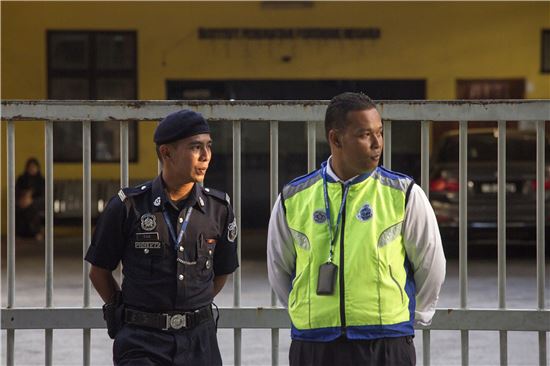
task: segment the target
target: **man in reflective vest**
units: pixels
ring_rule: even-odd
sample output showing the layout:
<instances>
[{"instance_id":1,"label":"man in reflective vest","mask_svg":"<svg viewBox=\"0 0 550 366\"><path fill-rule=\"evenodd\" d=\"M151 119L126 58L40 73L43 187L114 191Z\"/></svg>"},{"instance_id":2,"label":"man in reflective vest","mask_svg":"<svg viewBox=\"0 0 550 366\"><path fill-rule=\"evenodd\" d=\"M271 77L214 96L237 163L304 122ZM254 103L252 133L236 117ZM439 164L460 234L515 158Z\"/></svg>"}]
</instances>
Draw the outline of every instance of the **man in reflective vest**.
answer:
<instances>
[{"instance_id":1,"label":"man in reflective vest","mask_svg":"<svg viewBox=\"0 0 550 366\"><path fill-rule=\"evenodd\" d=\"M410 177L378 166L383 147L382 122L375 105L369 97L360 93L344 93L333 98L326 111L325 128L332 155L318 170L293 180L284 187L273 209L269 225L267 254L269 281L279 299L288 309L292 324L289 365L414 365L416 361L413 339L415 322L425 325L430 324L445 275L445 260L435 215L424 192Z\"/></svg>"}]
</instances>

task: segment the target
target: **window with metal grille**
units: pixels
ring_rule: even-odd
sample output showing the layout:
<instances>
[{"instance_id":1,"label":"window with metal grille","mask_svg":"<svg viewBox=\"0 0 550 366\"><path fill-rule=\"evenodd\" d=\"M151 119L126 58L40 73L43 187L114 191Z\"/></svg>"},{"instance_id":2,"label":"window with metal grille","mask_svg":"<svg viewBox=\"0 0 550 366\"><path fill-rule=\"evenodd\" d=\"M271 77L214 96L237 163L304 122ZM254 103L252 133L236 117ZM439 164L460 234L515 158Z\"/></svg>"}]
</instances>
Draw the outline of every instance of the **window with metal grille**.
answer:
<instances>
[{"instance_id":1,"label":"window with metal grille","mask_svg":"<svg viewBox=\"0 0 550 366\"><path fill-rule=\"evenodd\" d=\"M48 99L78 100L88 100L137 99L136 33L132 31L117 32L99 31L47 31ZM55 122L54 127L54 162L80 162L82 158L82 125L66 122ZM92 123L92 162L119 162L120 152L119 125L111 123ZM137 122L129 123L129 161L137 161Z\"/></svg>"}]
</instances>

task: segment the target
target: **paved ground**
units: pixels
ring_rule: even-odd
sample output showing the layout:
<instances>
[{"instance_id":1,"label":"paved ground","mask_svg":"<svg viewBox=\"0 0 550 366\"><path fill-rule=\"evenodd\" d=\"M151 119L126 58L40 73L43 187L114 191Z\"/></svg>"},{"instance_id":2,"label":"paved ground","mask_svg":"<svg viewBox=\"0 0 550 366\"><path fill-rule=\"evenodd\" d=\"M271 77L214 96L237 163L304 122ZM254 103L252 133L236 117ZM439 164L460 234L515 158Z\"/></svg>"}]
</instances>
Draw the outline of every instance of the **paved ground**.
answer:
<instances>
[{"instance_id":1,"label":"paved ground","mask_svg":"<svg viewBox=\"0 0 550 366\"><path fill-rule=\"evenodd\" d=\"M44 282L44 263L41 257L44 249L28 246L19 248L16 269L16 306L43 306L45 301ZM523 309L536 308L536 276L535 259L523 259L508 261L507 302L509 308ZM54 305L66 307L82 305L82 262L77 255L56 256L54 276ZM469 306L476 308L491 308L497 306L497 268L495 259L479 260L469 262ZM242 306L269 306L270 294L264 261L244 261L242 268ZM44 365L44 330L16 330L16 365ZM243 330L242 365L271 365L270 330ZM54 365L82 365L82 331L54 331ZM431 334L432 346L431 360L433 365L460 365L460 333L452 331L438 331ZM498 332L470 332L470 365L497 365L499 361ZM537 333L513 332L508 334L509 344L509 365L538 365ZM441 296L439 308L459 307L458 280L458 261L448 260L448 274ZM107 365L111 363L111 343L104 330L94 330L92 334L92 365ZM233 330L220 330L218 335L223 359L226 365L233 365ZM288 364L289 330L280 330L280 365ZM230 282L215 301L221 307L230 307L232 303L232 283ZM5 254L2 258L2 307L6 302ZM415 340L417 348L418 364L422 364L422 337L419 332ZM5 365L5 331L2 331L0 363ZM547 308L550 304L550 277L547 263L546 290ZM94 306L100 306L99 298L95 293L92 299ZM550 351L550 337L546 348ZM34 251L40 255L29 255Z\"/></svg>"}]
</instances>

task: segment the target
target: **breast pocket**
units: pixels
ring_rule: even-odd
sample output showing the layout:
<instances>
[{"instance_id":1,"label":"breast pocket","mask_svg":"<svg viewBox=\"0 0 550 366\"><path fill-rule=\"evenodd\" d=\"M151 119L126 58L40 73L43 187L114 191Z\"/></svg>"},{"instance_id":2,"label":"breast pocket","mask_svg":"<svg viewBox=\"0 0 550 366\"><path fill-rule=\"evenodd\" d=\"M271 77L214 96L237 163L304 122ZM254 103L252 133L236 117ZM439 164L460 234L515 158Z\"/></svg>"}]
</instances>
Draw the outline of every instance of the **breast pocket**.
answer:
<instances>
[{"instance_id":1,"label":"breast pocket","mask_svg":"<svg viewBox=\"0 0 550 366\"><path fill-rule=\"evenodd\" d=\"M216 247L217 240L213 238L208 238L201 234L197 242L197 251L198 255L197 262L197 268L200 275L206 279L210 279L213 275L214 255Z\"/></svg>"},{"instance_id":2,"label":"breast pocket","mask_svg":"<svg viewBox=\"0 0 550 366\"><path fill-rule=\"evenodd\" d=\"M162 264L163 259L165 255L165 250L166 244L161 241L157 238L141 237L137 234L135 240L132 244L124 268L125 275L142 279L149 279L161 273L159 269Z\"/></svg>"}]
</instances>

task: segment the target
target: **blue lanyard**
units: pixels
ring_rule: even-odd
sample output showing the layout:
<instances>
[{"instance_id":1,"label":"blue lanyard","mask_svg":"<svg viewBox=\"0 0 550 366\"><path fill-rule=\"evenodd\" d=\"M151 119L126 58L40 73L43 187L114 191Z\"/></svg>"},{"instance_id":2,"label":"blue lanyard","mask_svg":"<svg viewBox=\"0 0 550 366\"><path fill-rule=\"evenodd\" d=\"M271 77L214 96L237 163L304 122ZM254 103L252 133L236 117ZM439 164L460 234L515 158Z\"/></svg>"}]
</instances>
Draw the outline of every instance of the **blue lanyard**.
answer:
<instances>
[{"instance_id":1,"label":"blue lanyard","mask_svg":"<svg viewBox=\"0 0 550 366\"><path fill-rule=\"evenodd\" d=\"M330 203L328 195L327 181L326 176L326 165L322 170L323 186L324 194L325 208L326 220L328 225L328 229L330 236L330 249L328 261L332 263L333 250L335 242L342 216L346 201L349 188L350 185L344 184L344 191L342 200L337 218L334 233L332 227L330 211Z\"/></svg>"},{"instance_id":2,"label":"blue lanyard","mask_svg":"<svg viewBox=\"0 0 550 366\"><path fill-rule=\"evenodd\" d=\"M177 250L180 243L187 228L193 208L189 207L186 214L184 221L181 226L178 236L176 237L175 231L171 222L171 218L166 210L163 211L164 218L170 234L172 240L174 244L174 248Z\"/></svg>"}]
</instances>

